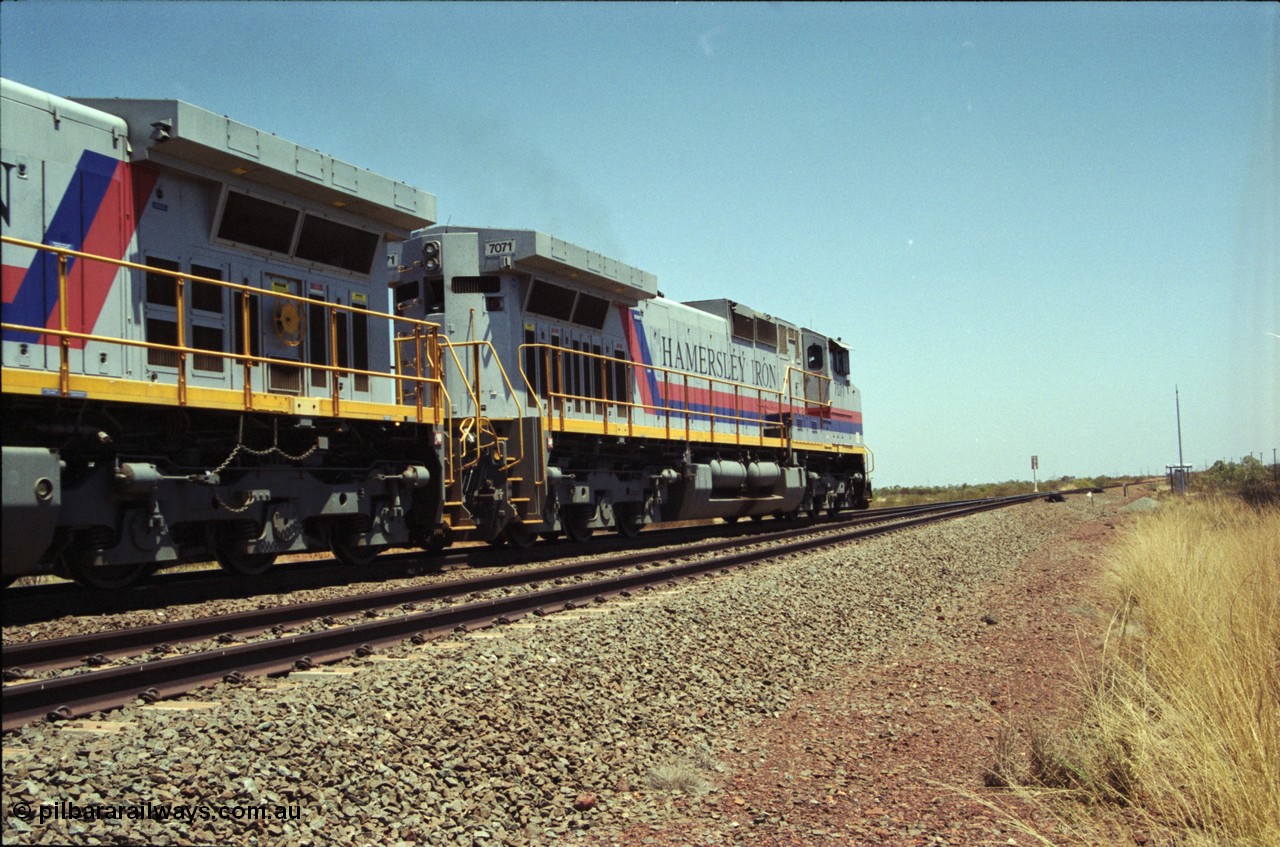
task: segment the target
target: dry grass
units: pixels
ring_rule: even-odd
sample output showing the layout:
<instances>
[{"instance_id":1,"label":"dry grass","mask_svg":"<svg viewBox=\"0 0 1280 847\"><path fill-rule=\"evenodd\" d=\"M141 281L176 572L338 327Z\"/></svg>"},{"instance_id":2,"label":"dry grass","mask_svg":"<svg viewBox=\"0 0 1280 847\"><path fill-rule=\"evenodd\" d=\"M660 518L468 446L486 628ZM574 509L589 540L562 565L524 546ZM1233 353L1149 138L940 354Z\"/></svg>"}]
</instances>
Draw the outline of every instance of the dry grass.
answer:
<instances>
[{"instance_id":1,"label":"dry grass","mask_svg":"<svg viewBox=\"0 0 1280 847\"><path fill-rule=\"evenodd\" d=\"M1094 685L1091 710L1102 755L1093 777L1107 790L1133 801L1164 822L1178 823L1214 842L1280 845L1280 510L1254 510L1233 499L1221 498L1164 508L1144 521L1118 552L1108 576L1118 601L1100 674Z\"/></svg>"},{"instance_id":2,"label":"dry grass","mask_svg":"<svg viewBox=\"0 0 1280 847\"><path fill-rule=\"evenodd\" d=\"M711 790L711 783L699 774L693 767L682 764L669 764L655 767L646 774L645 781L650 788L660 792L699 796Z\"/></svg>"},{"instance_id":3,"label":"dry grass","mask_svg":"<svg viewBox=\"0 0 1280 847\"><path fill-rule=\"evenodd\" d=\"M1008 740L992 769L1004 781L1021 784L1019 793L1049 804L1064 797L1124 807L1127 819L1143 821L1186 845L1280 845L1280 509L1253 509L1232 498L1185 503L1175 502L1146 517L1117 550L1106 575L1115 605L1098 670L1088 677L1082 713L1063 729L1031 732L1023 741L1028 765L1016 774Z\"/></svg>"}]
</instances>

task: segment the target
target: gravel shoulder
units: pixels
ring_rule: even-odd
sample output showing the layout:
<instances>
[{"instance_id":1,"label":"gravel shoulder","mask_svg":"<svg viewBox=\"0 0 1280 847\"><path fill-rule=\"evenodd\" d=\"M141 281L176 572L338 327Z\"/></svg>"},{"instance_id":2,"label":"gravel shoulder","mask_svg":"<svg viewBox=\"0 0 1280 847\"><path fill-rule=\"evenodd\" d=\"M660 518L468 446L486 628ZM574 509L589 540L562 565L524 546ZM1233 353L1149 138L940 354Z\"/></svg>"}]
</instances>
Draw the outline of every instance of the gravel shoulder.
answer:
<instances>
[{"instance_id":1,"label":"gravel shoulder","mask_svg":"<svg viewBox=\"0 0 1280 847\"><path fill-rule=\"evenodd\" d=\"M1090 604L1099 553L1129 518L1118 495L1021 506L717 578L702 579L591 610L559 615L346 663L335 673L219 686L167 707L128 707L87 722L29 727L4 739L5 844L556 844L992 844L1031 843L1007 814L1030 814L981 784L1002 720L1050 719L1069 699L1072 661L1103 626ZM105 819L58 815L57 810L115 806L127 811ZM1075 843L1056 821L1034 822L1059 843ZM23 820L22 803L38 817Z\"/></svg>"},{"instance_id":2,"label":"gravel shoulder","mask_svg":"<svg viewBox=\"0 0 1280 847\"><path fill-rule=\"evenodd\" d=\"M1100 820L1063 806L1054 814L1020 801L1008 791L984 786L984 771L995 762L1003 732L1050 731L1075 706L1081 671L1097 653L1106 625L1098 579L1107 548L1134 516L1126 506L1144 491L1068 504L1072 512L1064 522L1043 518L1047 505L1023 518L1059 524L1037 549L981 569L990 582L940 604L920 598L917 623L894 644L863 662L839 667L821 688L797 698L780 718L762 723L736 743L725 758L726 772L717 793L676 803L672 820L660 826L637 827L601 842L661 846L695 844L796 845L1113 845L1149 843L1149 835L1116 815Z\"/></svg>"}]
</instances>

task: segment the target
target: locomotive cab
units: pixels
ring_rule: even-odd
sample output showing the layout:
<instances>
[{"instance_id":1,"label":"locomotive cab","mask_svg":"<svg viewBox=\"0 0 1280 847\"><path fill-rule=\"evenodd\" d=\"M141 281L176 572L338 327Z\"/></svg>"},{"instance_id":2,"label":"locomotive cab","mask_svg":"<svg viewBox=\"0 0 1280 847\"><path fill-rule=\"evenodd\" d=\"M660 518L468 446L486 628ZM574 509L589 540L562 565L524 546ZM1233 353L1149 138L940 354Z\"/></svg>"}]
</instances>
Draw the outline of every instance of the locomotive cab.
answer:
<instances>
[{"instance_id":1,"label":"locomotive cab","mask_svg":"<svg viewBox=\"0 0 1280 847\"><path fill-rule=\"evenodd\" d=\"M870 505L869 454L863 444L860 393L850 380L850 350L841 340L830 338L805 327L801 332L803 371L793 382L793 387L803 399L803 410L791 418L791 437L809 457L810 499L816 503L825 502L832 511L847 507L865 509ZM830 455L832 449L845 452Z\"/></svg>"}]
</instances>

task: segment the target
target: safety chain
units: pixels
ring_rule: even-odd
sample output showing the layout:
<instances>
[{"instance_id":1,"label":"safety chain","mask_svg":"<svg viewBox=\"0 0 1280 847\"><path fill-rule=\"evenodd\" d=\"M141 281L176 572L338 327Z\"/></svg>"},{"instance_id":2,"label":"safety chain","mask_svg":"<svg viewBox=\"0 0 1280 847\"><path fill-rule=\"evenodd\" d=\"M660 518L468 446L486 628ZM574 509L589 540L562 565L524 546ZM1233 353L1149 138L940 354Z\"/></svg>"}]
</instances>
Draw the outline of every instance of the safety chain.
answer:
<instances>
[{"instance_id":1,"label":"safety chain","mask_svg":"<svg viewBox=\"0 0 1280 847\"><path fill-rule=\"evenodd\" d=\"M214 496L215 501L218 506L232 513L239 513L247 511L254 501L251 492L244 492L245 500L244 504L239 507L233 507L227 504L216 494Z\"/></svg>"},{"instance_id":2,"label":"safety chain","mask_svg":"<svg viewBox=\"0 0 1280 847\"><path fill-rule=\"evenodd\" d=\"M276 446L260 450L249 448L242 443L238 443L225 460L216 468L209 472L212 476L223 472L241 452L260 457L277 454L288 461L297 462L305 460L317 451L320 445L318 440L312 447L301 455L295 456L286 453ZM233 507L227 504L216 494L214 498L217 505L226 510L235 513L247 511L254 501L252 495L246 491L246 501L240 507Z\"/></svg>"}]
</instances>

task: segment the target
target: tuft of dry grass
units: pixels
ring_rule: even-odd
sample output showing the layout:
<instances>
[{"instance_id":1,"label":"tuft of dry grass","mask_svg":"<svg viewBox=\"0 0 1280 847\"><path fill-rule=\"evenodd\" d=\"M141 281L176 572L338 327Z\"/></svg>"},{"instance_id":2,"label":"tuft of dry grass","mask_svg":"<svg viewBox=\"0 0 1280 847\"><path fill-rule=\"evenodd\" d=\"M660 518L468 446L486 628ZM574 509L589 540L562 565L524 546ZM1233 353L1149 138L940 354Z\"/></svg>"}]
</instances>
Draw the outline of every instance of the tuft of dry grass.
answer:
<instances>
[{"instance_id":1,"label":"tuft of dry grass","mask_svg":"<svg viewBox=\"0 0 1280 847\"><path fill-rule=\"evenodd\" d=\"M712 787L710 782L703 777L691 766L680 764L668 764L655 767L646 774L645 781L650 788L660 792L696 796L707 793Z\"/></svg>"},{"instance_id":2,"label":"tuft of dry grass","mask_svg":"<svg viewBox=\"0 0 1280 847\"><path fill-rule=\"evenodd\" d=\"M1252 508L1235 498L1170 503L1146 517L1120 544L1105 573L1115 610L1104 640L1099 668L1087 678L1083 709L1070 723L1052 732L1033 730L1026 739L1001 742L992 770L1026 797L1039 795L1042 801L1069 795L1092 803L1119 804L1157 829L1179 832L1178 841L1189 845L1225 844L1259 846L1280 844L1280 509ZM1014 744L1025 747L1028 764L1013 777Z\"/></svg>"},{"instance_id":3,"label":"tuft of dry grass","mask_svg":"<svg viewBox=\"0 0 1280 847\"><path fill-rule=\"evenodd\" d=\"M992 761L982 771L983 785L992 788L1007 788L1018 784L1025 780L1020 763L1020 739L1016 730L1009 723L1002 723L995 742Z\"/></svg>"}]
</instances>

